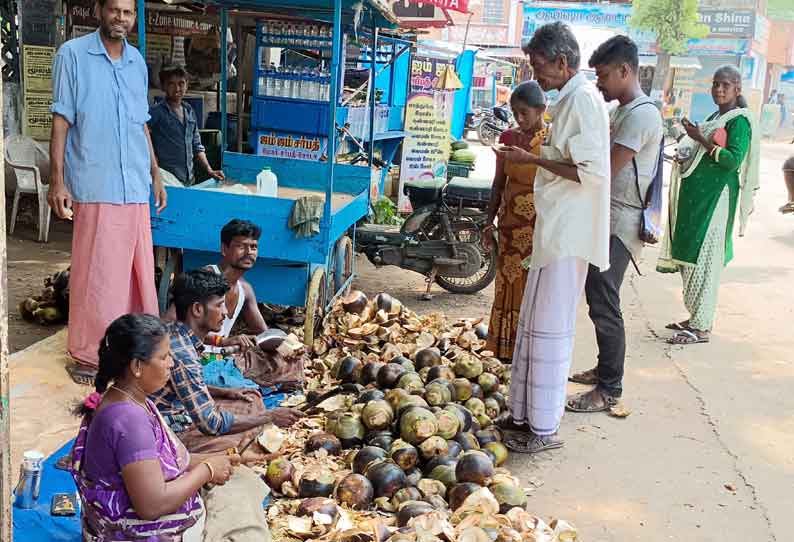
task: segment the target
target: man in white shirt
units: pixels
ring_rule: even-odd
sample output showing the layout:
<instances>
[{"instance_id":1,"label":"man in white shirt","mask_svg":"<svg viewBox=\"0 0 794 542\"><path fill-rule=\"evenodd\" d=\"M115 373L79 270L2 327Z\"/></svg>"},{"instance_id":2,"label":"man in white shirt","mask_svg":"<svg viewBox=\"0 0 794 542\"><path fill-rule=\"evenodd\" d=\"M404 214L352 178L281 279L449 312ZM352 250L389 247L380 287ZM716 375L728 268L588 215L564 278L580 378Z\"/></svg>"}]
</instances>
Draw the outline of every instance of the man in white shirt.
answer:
<instances>
[{"instance_id":1,"label":"man in white shirt","mask_svg":"<svg viewBox=\"0 0 794 542\"><path fill-rule=\"evenodd\" d=\"M570 381L597 386L592 390L567 400L567 409L576 412L596 412L608 410L621 397L626 347L624 323L620 305L620 290L629 262L638 262L643 247L640 232L647 192L656 174L663 131L661 114L653 101L643 93L638 78L639 62L637 46L629 37L618 35L604 42L592 55L588 64L596 70L597 86L607 101L617 100L620 104L611 118L611 204L610 269L603 273L591 264L586 282L585 291L591 319L594 323L599 352L597 367L572 376Z\"/></svg>"},{"instance_id":2,"label":"man in white shirt","mask_svg":"<svg viewBox=\"0 0 794 542\"><path fill-rule=\"evenodd\" d=\"M570 27L560 22L541 26L524 47L524 52L529 55L535 78L544 91L559 90L558 100L548 108L552 118L551 132L539 158L518 148L503 149L504 160L537 164L539 168L535 180L535 204L537 216L528 276L517 334L510 389L511 420L504 422L504 426L516 430L505 443L513 451L531 453L560 447L564 443L555 437L560 425L566 402L566 383L571 363L577 311L590 263L603 271L609 267L609 221L610 199L609 121L605 103L594 86L579 71L580 49Z\"/></svg>"}]
</instances>

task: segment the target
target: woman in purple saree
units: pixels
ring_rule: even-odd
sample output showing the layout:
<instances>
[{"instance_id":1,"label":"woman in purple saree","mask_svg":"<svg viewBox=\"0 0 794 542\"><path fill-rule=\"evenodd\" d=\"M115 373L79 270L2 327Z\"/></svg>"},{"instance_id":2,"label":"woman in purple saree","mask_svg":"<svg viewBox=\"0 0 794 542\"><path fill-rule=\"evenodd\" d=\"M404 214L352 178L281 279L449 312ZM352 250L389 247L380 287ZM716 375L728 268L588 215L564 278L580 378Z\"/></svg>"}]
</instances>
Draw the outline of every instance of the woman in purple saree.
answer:
<instances>
[{"instance_id":1,"label":"woman in purple saree","mask_svg":"<svg viewBox=\"0 0 794 542\"><path fill-rule=\"evenodd\" d=\"M164 422L147 396L163 387L169 378L172 365L167 332L158 318L148 315L124 315L108 327L99 349L99 370L95 380L96 391L86 399L81 409L83 419L72 453L72 472L81 498L84 541L97 542L143 541L158 542L186 542L200 539L204 508L198 491L205 483L222 484L231 476L234 458L224 455L202 456L190 454Z\"/></svg>"}]
</instances>

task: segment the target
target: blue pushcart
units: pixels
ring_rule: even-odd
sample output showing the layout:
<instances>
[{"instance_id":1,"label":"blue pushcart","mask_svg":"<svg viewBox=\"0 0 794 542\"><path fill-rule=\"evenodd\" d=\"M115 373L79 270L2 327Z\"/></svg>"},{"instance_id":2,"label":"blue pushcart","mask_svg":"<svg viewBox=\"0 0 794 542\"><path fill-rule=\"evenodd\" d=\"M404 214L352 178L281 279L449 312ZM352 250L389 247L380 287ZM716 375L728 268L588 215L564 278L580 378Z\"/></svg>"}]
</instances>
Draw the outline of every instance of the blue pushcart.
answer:
<instances>
[{"instance_id":1,"label":"blue pushcart","mask_svg":"<svg viewBox=\"0 0 794 542\"><path fill-rule=\"evenodd\" d=\"M403 112L410 67L410 43L394 37L379 43L379 29L396 27L397 20L383 0L252 0L245 2L214 0L211 4L220 7L221 37L226 35L230 16L241 17L249 27L256 23L257 53L249 143L254 150L259 142L279 142L281 137L316 139L325 146L324 159L299 159L288 153L245 154L227 151L222 153L222 166L228 181L255 187L257 174L267 166L278 176L278 197L168 186L168 207L159 215L152 213L153 245L166 256L159 288L161 309L166 303L169 284L175 273L217 262L220 250L219 231L232 218L248 219L262 227L257 265L245 276L253 285L260 302L305 308L304 341L310 348L325 310L349 288L354 276L354 254L355 224L369 212L371 198L382 188L388 167L402 138ZM312 73L312 85L325 83L325 94L314 85L311 94L297 97L281 94L276 96L264 78L269 68L262 49L277 44L281 50L314 49L327 77ZM368 129L356 136L350 128L351 107L342 101L346 59L351 57L351 41L356 45L357 65L369 68L369 91L366 95ZM319 234L300 239L287 225L296 200L305 196L318 196L324 201ZM364 165L334 163L342 145L353 146ZM221 71L220 96L226 96L226 40L221 38ZM222 148L226 149L226 99L220 99ZM294 21L308 22L312 31L291 36ZM139 0L139 19L145 19L143 1ZM379 124L375 116L377 110L384 119ZM372 167L373 162L383 166L380 170Z\"/></svg>"}]
</instances>

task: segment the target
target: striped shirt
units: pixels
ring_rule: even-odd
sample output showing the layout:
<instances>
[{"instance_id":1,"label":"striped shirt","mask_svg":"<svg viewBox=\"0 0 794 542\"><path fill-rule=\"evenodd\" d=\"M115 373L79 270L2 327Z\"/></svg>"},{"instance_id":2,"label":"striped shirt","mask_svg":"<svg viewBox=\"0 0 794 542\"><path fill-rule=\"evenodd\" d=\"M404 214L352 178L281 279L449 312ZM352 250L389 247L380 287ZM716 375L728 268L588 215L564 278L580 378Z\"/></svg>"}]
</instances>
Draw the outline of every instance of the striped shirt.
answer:
<instances>
[{"instance_id":1,"label":"striped shirt","mask_svg":"<svg viewBox=\"0 0 794 542\"><path fill-rule=\"evenodd\" d=\"M179 433L189 430L194 424L204 435L222 435L228 433L234 423L234 416L218 407L210 394L204 380L201 359L204 346L201 341L188 326L181 322L166 323L170 335L171 351L174 363L169 381L165 387L150 397L173 431Z\"/></svg>"}]
</instances>

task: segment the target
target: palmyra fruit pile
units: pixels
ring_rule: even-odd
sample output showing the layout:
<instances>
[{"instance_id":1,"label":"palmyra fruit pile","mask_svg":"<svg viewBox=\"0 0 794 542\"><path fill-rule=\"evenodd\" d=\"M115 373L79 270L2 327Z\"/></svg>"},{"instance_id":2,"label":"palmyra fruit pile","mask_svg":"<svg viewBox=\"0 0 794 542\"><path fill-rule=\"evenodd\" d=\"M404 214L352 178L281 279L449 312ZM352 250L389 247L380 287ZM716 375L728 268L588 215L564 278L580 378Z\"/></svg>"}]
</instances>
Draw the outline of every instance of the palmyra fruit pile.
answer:
<instances>
[{"instance_id":1,"label":"palmyra fruit pile","mask_svg":"<svg viewBox=\"0 0 794 542\"><path fill-rule=\"evenodd\" d=\"M388 294L380 294L370 302L362 292L353 292L337 304L325 321L323 335L314 346L320 356L312 362L313 377L308 388L322 389L346 384L358 392L326 401L322 406L327 412L319 418L303 419L289 434L281 456L271 461L262 475L276 495L287 497L272 504L269 514L271 528L276 540L316 540L453 542L536 541L576 540L576 532L564 522L552 522L551 527L526 512L527 497L518 480L503 466L509 454L493 421L505 411L510 371L484 347L487 330L480 321L465 320L450 324L442 315L417 316Z\"/></svg>"}]
</instances>

